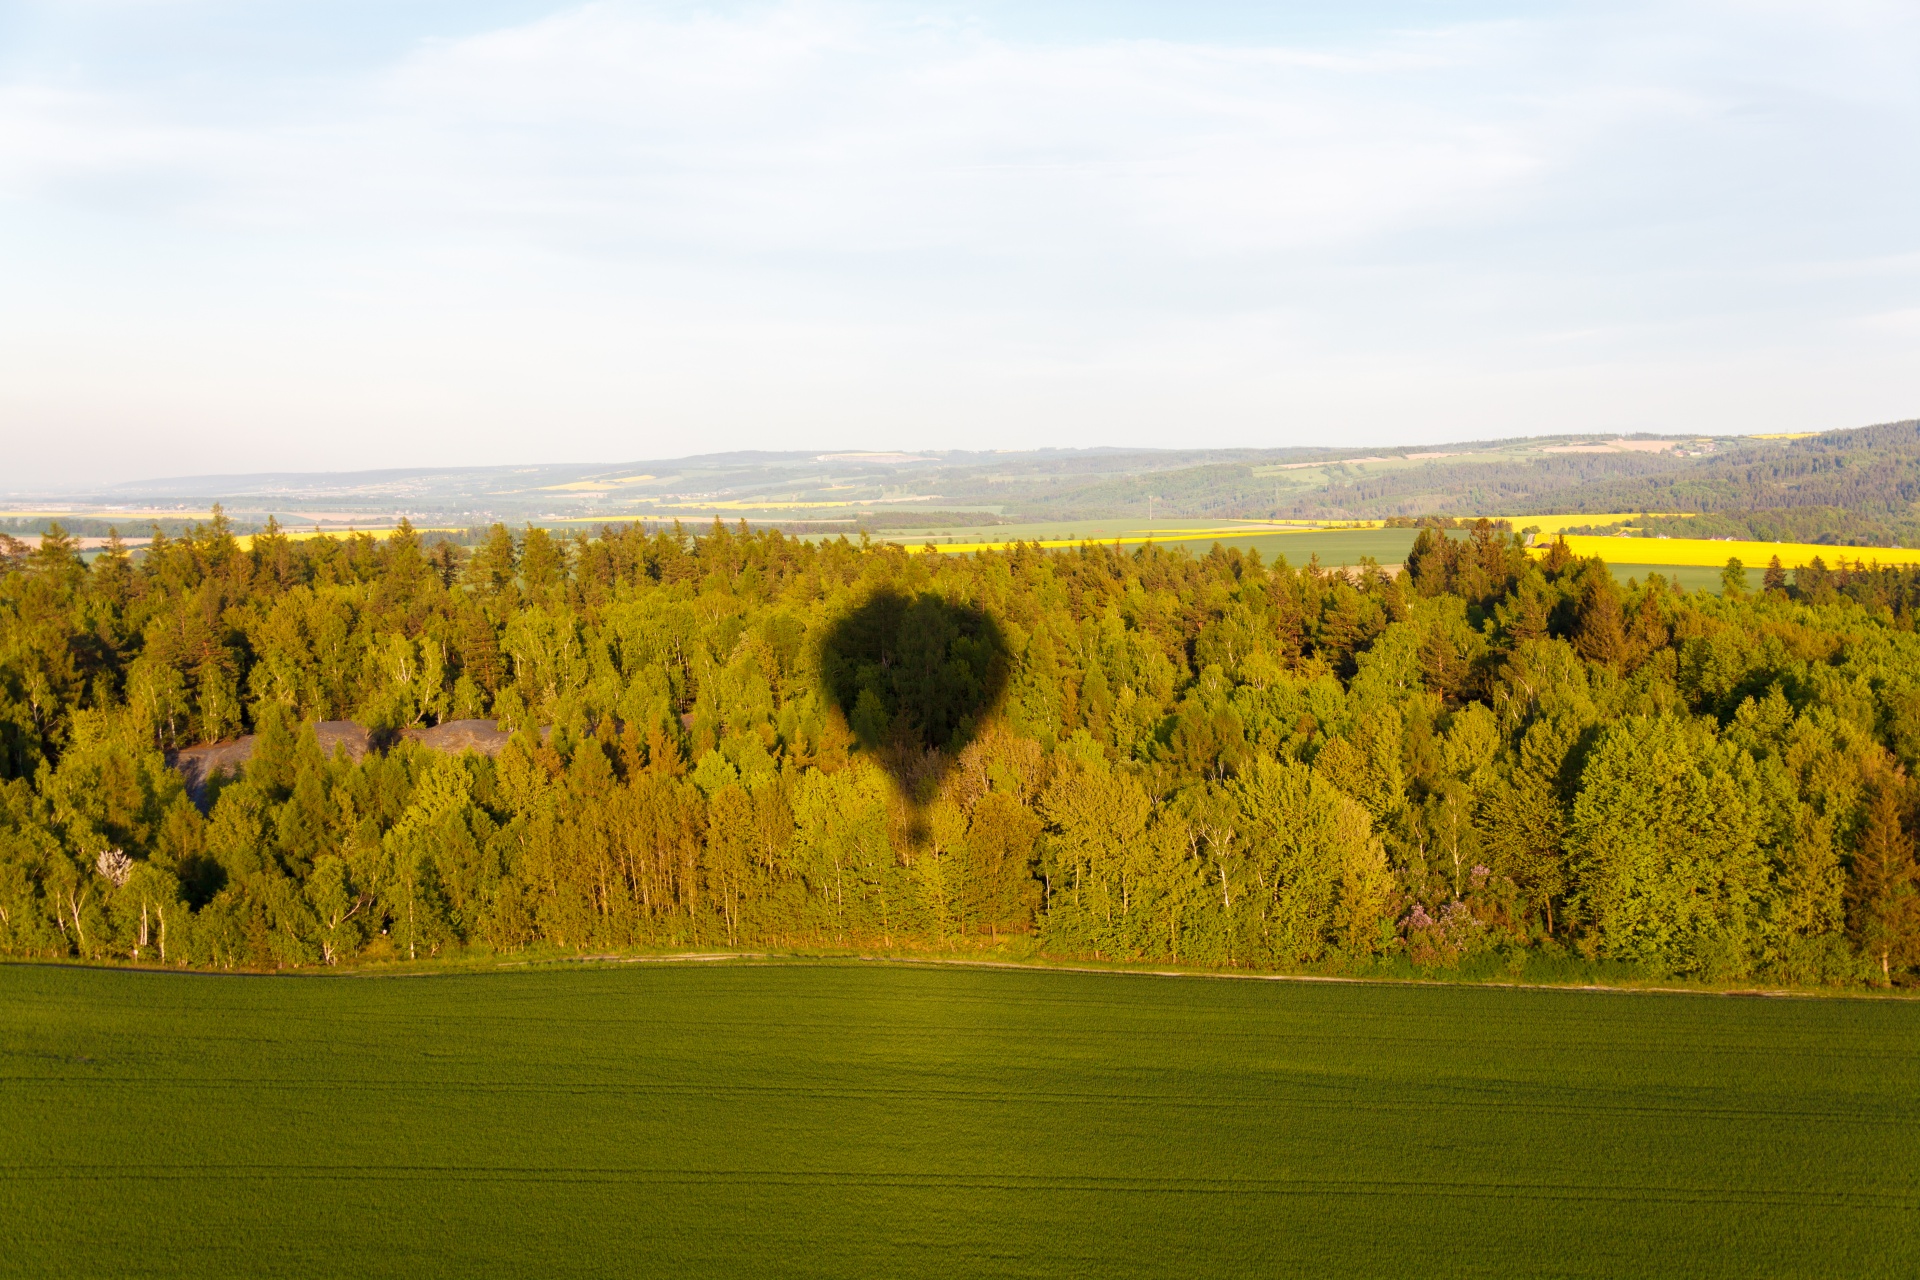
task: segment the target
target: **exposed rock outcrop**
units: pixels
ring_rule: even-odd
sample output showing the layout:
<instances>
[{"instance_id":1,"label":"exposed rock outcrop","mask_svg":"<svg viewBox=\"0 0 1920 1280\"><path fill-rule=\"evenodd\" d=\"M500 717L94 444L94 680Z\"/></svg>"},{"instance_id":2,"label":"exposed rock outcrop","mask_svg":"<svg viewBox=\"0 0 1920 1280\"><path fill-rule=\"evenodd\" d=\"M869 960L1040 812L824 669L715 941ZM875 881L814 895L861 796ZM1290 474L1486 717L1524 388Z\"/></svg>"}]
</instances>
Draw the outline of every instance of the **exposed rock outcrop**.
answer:
<instances>
[{"instance_id":1,"label":"exposed rock outcrop","mask_svg":"<svg viewBox=\"0 0 1920 1280\"><path fill-rule=\"evenodd\" d=\"M512 736L500 729L494 721L479 719L463 719L446 722L430 728L404 730L401 736L428 749L453 754L470 751L491 757L497 756Z\"/></svg>"},{"instance_id":2,"label":"exposed rock outcrop","mask_svg":"<svg viewBox=\"0 0 1920 1280\"><path fill-rule=\"evenodd\" d=\"M252 756L256 735L246 735L235 739L190 747L167 753L167 762L182 776L191 800L205 809L208 785L217 775L238 776ZM398 737L429 749L454 755L468 750L494 758L511 738L491 720L470 719L452 721L433 727L402 730ZM338 747L355 761L382 746L369 729L353 721L324 721L313 725L321 752L330 758Z\"/></svg>"},{"instance_id":3,"label":"exposed rock outcrop","mask_svg":"<svg viewBox=\"0 0 1920 1280\"><path fill-rule=\"evenodd\" d=\"M237 775L251 757L255 741L255 735L247 735L237 739L191 747L167 753L168 763L183 777L188 794L196 804L205 807L205 793L207 786L216 775Z\"/></svg>"}]
</instances>

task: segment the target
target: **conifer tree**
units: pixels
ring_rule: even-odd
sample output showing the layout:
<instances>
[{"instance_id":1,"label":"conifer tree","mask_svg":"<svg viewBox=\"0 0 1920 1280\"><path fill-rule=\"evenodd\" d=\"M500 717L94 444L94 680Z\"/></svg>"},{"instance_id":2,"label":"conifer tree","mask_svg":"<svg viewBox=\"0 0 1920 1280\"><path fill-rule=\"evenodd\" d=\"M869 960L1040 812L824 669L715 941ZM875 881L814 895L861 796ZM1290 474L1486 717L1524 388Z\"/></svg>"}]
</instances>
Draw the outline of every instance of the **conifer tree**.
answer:
<instances>
[{"instance_id":1,"label":"conifer tree","mask_svg":"<svg viewBox=\"0 0 1920 1280\"><path fill-rule=\"evenodd\" d=\"M1890 981L1896 966L1906 967L1920 960L1920 866L1916 866L1914 840L1907 823L1907 786L1903 777L1893 774L1880 780L1871 793L1860 844L1854 856L1852 882L1848 896L1850 928L1862 948L1879 967L1883 981Z\"/></svg>"},{"instance_id":2,"label":"conifer tree","mask_svg":"<svg viewBox=\"0 0 1920 1280\"><path fill-rule=\"evenodd\" d=\"M1625 660L1627 645L1623 613L1619 592L1603 565L1587 573L1577 608L1574 644L1581 656L1597 664L1618 670Z\"/></svg>"},{"instance_id":3,"label":"conifer tree","mask_svg":"<svg viewBox=\"0 0 1920 1280\"><path fill-rule=\"evenodd\" d=\"M1729 599L1737 599L1746 593L1748 584L1747 572L1743 563L1738 557L1729 557L1720 574L1723 596Z\"/></svg>"}]
</instances>

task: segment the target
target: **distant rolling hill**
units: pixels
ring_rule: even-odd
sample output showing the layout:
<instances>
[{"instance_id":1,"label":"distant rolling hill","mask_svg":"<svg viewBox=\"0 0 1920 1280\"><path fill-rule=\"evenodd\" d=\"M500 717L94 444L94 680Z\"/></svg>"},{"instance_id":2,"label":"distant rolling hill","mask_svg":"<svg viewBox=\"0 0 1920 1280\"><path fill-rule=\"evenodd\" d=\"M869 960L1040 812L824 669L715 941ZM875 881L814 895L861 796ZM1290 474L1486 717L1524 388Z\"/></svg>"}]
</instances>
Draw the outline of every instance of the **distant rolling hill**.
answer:
<instances>
[{"instance_id":1,"label":"distant rolling hill","mask_svg":"<svg viewBox=\"0 0 1920 1280\"><path fill-rule=\"evenodd\" d=\"M103 526L121 512L130 528L159 511L189 519L218 501L242 529L276 515L283 523L369 526L407 515L417 523L455 526L624 520L708 522L714 519L830 530L921 531L1054 521L1306 518L1332 520L1531 513L1686 513L1672 534L1879 545L1920 543L1920 420L1796 437L1545 437L1395 448L1162 450L1071 449L1018 452L735 452L610 464L558 464L176 477L65 495L17 495L0 517L15 532L32 532L61 513Z\"/></svg>"}]
</instances>

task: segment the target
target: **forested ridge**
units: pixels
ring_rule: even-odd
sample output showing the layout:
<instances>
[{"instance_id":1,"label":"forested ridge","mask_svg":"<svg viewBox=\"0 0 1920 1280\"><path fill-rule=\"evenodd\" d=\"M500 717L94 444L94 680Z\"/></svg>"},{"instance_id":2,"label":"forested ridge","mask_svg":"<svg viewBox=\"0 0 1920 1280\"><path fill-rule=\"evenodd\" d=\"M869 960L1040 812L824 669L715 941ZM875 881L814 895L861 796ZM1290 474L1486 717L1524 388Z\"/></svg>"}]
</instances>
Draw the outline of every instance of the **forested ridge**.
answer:
<instances>
[{"instance_id":1,"label":"forested ridge","mask_svg":"<svg viewBox=\"0 0 1920 1280\"><path fill-rule=\"evenodd\" d=\"M1432 514L1500 516L1533 512L1692 513L1695 518L1663 521L1659 531L1678 536L1734 537L1857 545L1915 545L1920 539L1920 421L1911 420L1792 439L1719 439L1712 453L1621 452L1489 457L1486 445L1453 447L1413 466L1332 465L1324 483L1305 489L1282 486L1256 462L1236 460L1137 473L1020 496L1024 515L1081 518L1145 511L1151 494L1160 513L1208 517L1391 518Z\"/></svg>"},{"instance_id":2,"label":"forested ridge","mask_svg":"<svg viewBox=\"0 0 1920 1280\"><path fill-rule=\"evenodd\" d=\"M1377 468L1361 463L1328 465L1326 482L1309 488L1279 487L1258 463L1220 463L1109 478L1048 494L1020 494L1019 512L1032 518L1083 519L1146 511L1150 495L1160 513L1205 518L1262 518L1375 519L1432 513L1504 515L1537 511L1613 511L1637 509L1592 505L1596 502L1617 501L1620 488L1642 494L1618 477L1660 477L1693 463L1662 454L1630 452L1502 459L1448 457L1402 467Z\"/></svg>"},{"instance_id":3,"label":"forested ridge","mask_svg":"<svg viewBox=\"0 0 1920 1280\"><path fill-rule=\"evenodd\" d=\"M1292 568L1233 551L1015 549L966 557L716 527L702 537L625 525L567 539L498 527L473 551L416 536L290 539L272 530L243 550L220 518L133 558L114 548L87 565L60 532L11 552L0 587L0 949L11 955L266 968L495 951L700 946L962 948L1014 934L1049 954L1277 969L1611 962L1637 974L1812 983L1905 982L1920 960L1911 770L1920 756L1920 575L1840 564L1710 594L1682 594L1657 576L1622 589L1602 564L1556 548L1536 559L1484 522L1460 538L1423 530L1404 576ZM166 752L255 733L245 771L190 798ZM496 757L432 753L399 732L464 717L496 719L514 738ZM355 719L390 744L357 760L320 752L315 723Z\"/></svg>"}]
</instances>

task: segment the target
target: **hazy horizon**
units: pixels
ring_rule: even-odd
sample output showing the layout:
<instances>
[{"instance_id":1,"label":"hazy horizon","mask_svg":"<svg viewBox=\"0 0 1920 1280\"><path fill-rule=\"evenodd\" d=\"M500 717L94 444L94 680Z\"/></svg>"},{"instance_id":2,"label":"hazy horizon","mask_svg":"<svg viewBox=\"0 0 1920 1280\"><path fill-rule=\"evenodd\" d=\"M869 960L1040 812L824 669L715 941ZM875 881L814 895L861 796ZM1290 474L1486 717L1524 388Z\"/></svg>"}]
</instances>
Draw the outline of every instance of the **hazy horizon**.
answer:
<instances>
[{"instance_id":1,"label":"hazy horizon","mask_svg":"<svg viewBox=\"0 0 1920 1280\"><path fill-rule=\"evenodd\" d=\"M1354 462L1367 460L1357 456L1371 449L1402 450L1412 447L1362 439L1347 446L1303 444L1256 446L1194 444L1147 446L1085 445L1037 445L1025 448L974 449L933 447L911 451L891 450L811 448L721 450L642 457L607 457L580 459L526 458L487 463L448 462L389 467L274 468L249 471L220 471L140 476L88 486L79 484L0 488L0 493L57 497L106 497L116 490L128 490L134 496L166 486L182 487L197 483L308 479L367 480L443 473L451 475L488 471L595 471L651 465L720 462L912 462L922 459L950 464L957 459L989 466L993 460L1045 454L1158 454L1173 458L1305 450L1355 455ZM1533 436L1432 442L1457 448L1491 448L1516 444L1525 439L1599 439L1616 433L1564 432ZM1666 438L1733 440L1767 438L1769 433L1722 434L1666 432ZM228 492L214 487L207 494Z\"/></svg>"}]
</instances>

